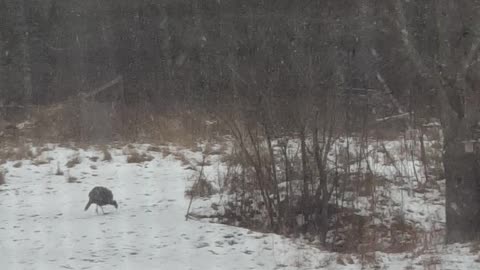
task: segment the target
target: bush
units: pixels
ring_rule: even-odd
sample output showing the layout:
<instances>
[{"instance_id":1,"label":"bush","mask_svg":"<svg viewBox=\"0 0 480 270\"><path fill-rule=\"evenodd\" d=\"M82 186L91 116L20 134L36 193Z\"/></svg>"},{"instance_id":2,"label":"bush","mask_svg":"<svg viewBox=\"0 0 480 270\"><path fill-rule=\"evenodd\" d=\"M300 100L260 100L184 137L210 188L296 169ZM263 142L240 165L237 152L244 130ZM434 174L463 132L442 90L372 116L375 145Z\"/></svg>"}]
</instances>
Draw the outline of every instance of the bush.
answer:
<instances>
[{"instance_id":1,"label":"bush","mask_svg":"<svg viewBox=\"0 0 480 270\"><path fill-rule=\"evenodd\" d=\"M34 160L32 162L33 165L38 166L42 165L47 164L50 162L44 158L40 158L42 157L38 158L37 158Z\"/></svg>"},{"instance_id":2,"label":"bush","mask_svg":"<svg viewBox=\"0 0 480 270\"><path fill-rule=\"evenodd\" d=\"M70 160L66 163L66 167L69 168L71 168L75 166L76 165L81 163L80 157L77 155L75 156Z\"/></svg>"},{"instance_id":3,"label":"bush","mask_svg":"<svg viewBox=\"0 0 480 270\"><path fill-rule=\"evenodd\" d=\"M188 190L187 189L186 194L187 196L200 197L208 197L216 193L217 192L215 188L213 186L208 180L204 178L200 178L198 182L197 180L192 187Z\"/></svg>"},{"instance_id":4,"label":"bush","mask_svg":"<svg viewBox=\"0 0 480 270\"><path fill-rule=\"evenodd\" d=\"M149 146L147 150L147 151L154 152L162 152L162 149L160 147L156 146Z\"/></svg>"},{"instance_id":5,"label":"bush","mask_svg":"<svg viewBox=\"0 0 480 270\"><path fill-rule=\"evenodd\" d=\"M179 152L173 152L172 154L175 158L177 160L181 161L182 166L188 166L192 165L185 155L183 153Z\"/></svg>"},{"instance_id":6,"label":"bush","mask_svg":"<svg viewBox=\"0 0 480 270\"><path fill-rule=\"evenodd\" d=\"M136 151L132 151L128 156L127 159L127 163L141 163L150 161L154 159L154 157L150 155L143 153L141 154Z\"/></svg>"},{"instance_id":7,"label":"bush","mask_svg":"<svg viewBox=\"0 0 480 270\"><path fill-rule=\"evenodd\" d=\"M76 177L72 176L69 176L67 179L67 183L77 183L78 182Z\"/></svg>"},{"instance_id":8,"label":"bush","mask_svg":"<svg viewBox=\"0 0 480 270\"><path fill-rule=\"evenodd\" d=\"M103 156L103 161L112 161L112 156L110 152L109 152L106 148L102 150L103 152L104 158Z\"/></svg>"},{"instance_id":9,"label":"bush","mask_svg":"<svg viewBox=\"0 0 480 270\"><path fill-rule=\"evenodd\" d=\"M57 170L55 175L59 176L64 175L63 171L61 170L59 162L57 162Z\"/></svg>"},{"instance_id":10,"label":"bush","mask_svg":"<svg viewBox=\"0 0 480 270\"><path fill-rule=\"evenodd\" d=\"M5 175L4 171L0 171L0 185L6 184Z\"/></svg>"}]
</instances>

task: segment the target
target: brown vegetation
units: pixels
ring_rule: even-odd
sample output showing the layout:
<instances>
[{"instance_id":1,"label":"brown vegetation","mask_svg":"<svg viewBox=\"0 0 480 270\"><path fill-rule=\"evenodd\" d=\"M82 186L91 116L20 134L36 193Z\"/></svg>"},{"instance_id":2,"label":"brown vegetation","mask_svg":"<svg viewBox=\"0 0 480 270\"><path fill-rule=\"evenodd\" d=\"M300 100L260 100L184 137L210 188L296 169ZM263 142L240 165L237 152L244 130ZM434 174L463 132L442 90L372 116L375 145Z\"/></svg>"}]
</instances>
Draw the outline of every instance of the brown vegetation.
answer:
<instances>
[{"instance_id":1,"label":"brown vegetation","mask_svg":"<svg viewBox=\"0 0 480 270\"><path fill-rule=\"evenodd\" d=\"M81 160L79 155L77 154L75 155L73 156L75 157L73 157L67 162L65 166L68 168L72 168L77 165L81 163Z\"/></svg>"},{"instance_id":2,"label":"brown vegetation","mask_svg":"<svg viewBox=\"0 0 480 270\"><path fill-rule=\"evenodd\" d=\"M140 153L137 151L133 150L128 154L127 159L127 163L141 163L150 161L154 159L154 157L148 154L144 153Z\"/></svg>"},{"instance_id":3,"label":"brown vegetation","mask_svg":"<svg viewBox=\"0 0 480 270\"><path fill-rule=\"evenodd\" d=\"M4 171L0 171L0 185L2 185L6 184L5 173Z\"/></svg>"}]
</instances>

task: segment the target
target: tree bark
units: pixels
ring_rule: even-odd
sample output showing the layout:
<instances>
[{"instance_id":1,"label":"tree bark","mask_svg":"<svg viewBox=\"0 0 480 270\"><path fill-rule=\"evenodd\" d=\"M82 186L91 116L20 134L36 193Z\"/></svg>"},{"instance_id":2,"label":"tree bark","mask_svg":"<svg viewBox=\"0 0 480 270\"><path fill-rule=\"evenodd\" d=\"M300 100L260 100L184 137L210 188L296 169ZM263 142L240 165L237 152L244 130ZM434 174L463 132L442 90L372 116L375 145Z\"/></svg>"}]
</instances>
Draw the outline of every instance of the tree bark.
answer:
<instances>
[{"instance_id":1,"label":"tree bark","mask_svg":"<svg viewBox=\"0 0 480 270\"><path fill-rule=\"evenodd\" d=\"M480 182L480 168L478 160L478 156L473 153L465 153L463 143L456 141L448 143L445 147L444 162L446 181L446 218L447 233L446 240L448 243L469 241L478 239L480 235L480 196L479 192Z\"/></svg>"},{"instance_id":2,"label":"tree bark","mask_svg":"<svg viewBox=\"0 0 480 270\"><path fill-rule=\"evenodd\" d=\"M458 17L443 15L452 12L460 12L455 2L451 2L451 8L446 2L440 1L434 5L439 40L438 44L437 61L441 65L441 70L429 67L415 46L414 38L409 32L402 0L394 0L397 27L400 33L405 52L418 72L436 91L437 98L436 102L439 109L444 137L444 153L443 158L446 180L446 226L447 234L446 239L447 243L471 241L478 238L480 234L480 218L479 211L480 195L479 191L480 183L480 167L478 163L478 150L467 152L464 144L465 140L480 139L473 137L470 128L479 118L478 105L468 100L476 100L475 90L468 88L466 81L467 74L477 57L480 46L480 38L478 34L466 45L470 48L458 56L454 52L460 48L452 46L451 42L453 33L449 27L458 21L451 21Z\"/></svg>"}]
</instances>

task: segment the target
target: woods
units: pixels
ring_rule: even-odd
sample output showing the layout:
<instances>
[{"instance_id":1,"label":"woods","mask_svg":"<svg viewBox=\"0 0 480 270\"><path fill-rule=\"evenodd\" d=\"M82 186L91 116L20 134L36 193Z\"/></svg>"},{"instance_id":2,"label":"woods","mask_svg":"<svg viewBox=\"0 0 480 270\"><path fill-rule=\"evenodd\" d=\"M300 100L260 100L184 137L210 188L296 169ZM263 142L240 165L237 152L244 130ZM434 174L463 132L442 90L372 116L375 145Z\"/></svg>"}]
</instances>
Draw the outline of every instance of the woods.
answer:
<instances>
[{"instance_id":1,"label":"woods","mask_svg":"<svg viewBox=\"0 0 480 270\"><path fill-rule=\"evenodd\" d=\"M0 0L0 104L32 108L62 103L82 93L88 96L108 87L116 87L115 92L121 93L122 108L99 108L102 117L87 116L88 122L102 121L109 122L108 115L122 112L122 127L138 137L144 131L131 128L137 122L148 121L147 115L167 113L208 115L232 135L242 173L235 179L253 183L268 214L270 229L277 232L298 225L290 225L301 213L305 232L310 224L325 242L330 227L329 220L339 205L331 206L333 198L340 199L353 182L351 167L356 161L350 155L351 140L356 140L359 161L367 157L369 140L382 132L422 130L426 123L441 121L444 171L447 185L446 224L448 242L466 241L478 238L480 217L480 168L477 151L466 151L465 143L478 140L477 126L480 120L478 82L480 39L479 1L407 1L399 0L377 1L353 1L339 0L305 1L268 0L260 1L112 0L102 1L46 0ZM423 133L419 137L426 182L430 182ZM117 131L114 124L108 126L100 124L98 133L111 140ZM344 160L331 159L329 154L342 152L336 147L339 139L345 140ZM294 198L291 193L291 181L301 179L301 196ZM363 174L371 173L368 162L357 161ZM299 153L289 154L289 144L297 143ZM283 182L287 192L285 199L279 190ZM102 102L111 106L111 98L108 94Z\"/></svg>"}]
</instances>

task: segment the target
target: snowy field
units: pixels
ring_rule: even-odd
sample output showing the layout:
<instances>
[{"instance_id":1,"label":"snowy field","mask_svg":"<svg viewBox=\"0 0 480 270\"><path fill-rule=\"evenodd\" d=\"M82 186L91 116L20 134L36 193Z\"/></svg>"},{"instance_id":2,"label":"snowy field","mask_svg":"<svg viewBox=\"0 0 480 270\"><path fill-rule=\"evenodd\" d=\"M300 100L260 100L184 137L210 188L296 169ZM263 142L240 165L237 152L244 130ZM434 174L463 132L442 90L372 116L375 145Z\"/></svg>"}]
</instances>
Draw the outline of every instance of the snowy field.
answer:
<instances>
[{"instance_id":1,"label":"snowy field","mask_svg":"<svg viewBox=\"0 0 480 270\"><path fill-rule=\"evenodd\" d=\"M478 250L469 245L435 246L423 251L400 254L337 254L321 250L301 240L296 240L272 234L253 232L246 229L193 220L184 220L189 201L185 196L188 180L194 172L172 155L165 155L160 152L148 151L154 160L140 163L127 163L128 148L111 148L112 161L103 161L103 152L92 147L87 150L66 148L50 145L40 155L31 160L9 161L2 166L6 174L7 184L0 186L0 269L209 269L419 269L480 269ZM95 214L95 205L87 211L83 210L88 200L88 192L97 185L110 188L119 204L118 210L110 206L105 207L106 214ZM182 150L187 159L200 161L200 154ZM80 162L68 170L64 165L77 156ZM147 152L147 145L138 145L139 152ZM180 152L177 148L170 146L169 153ZM56 175L58 163L64 175ZM216 169L213 164L209 169L212 174Z\"/></svg>"}]
</instances>

